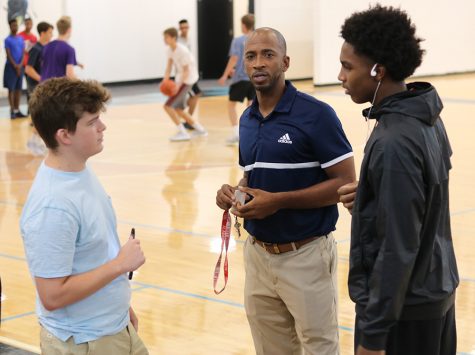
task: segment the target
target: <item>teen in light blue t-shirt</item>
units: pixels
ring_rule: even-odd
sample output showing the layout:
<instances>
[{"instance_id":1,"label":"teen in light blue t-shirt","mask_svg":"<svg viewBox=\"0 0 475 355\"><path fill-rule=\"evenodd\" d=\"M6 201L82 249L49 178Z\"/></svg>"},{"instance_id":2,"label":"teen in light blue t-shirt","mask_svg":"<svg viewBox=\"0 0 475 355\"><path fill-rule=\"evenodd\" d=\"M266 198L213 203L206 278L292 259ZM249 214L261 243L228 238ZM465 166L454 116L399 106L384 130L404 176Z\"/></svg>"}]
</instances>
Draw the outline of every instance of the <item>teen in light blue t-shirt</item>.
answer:
<instances>
[{"instance_id":1,"label":"teen in light blue t-shirt","mask_svg":"<svg viewBox=\"0 0 475 355\"><path fill-rule=\"evenodd\" d=\"M116 230L116 217L109 198L91 170L87 167L79 172L66 172L50 168L43 163L39 169L22 213L21 228L27 259L31 274L35 277L48 278L56 278L83 273L107 263L116 257L120 249L119 239ZM49 311L37 300L37 313L41 324L57 337L64 341L73 336L76 343L94 340L102 336L116 333L126 327L129 321L130 286L126 274L122 274L110 283L87 298L53 311Z\"/></svg>"},{"instance_id":2,"label":"teen in light blue t-shirt","mask_svg":"<svg viewBox=\"0 0 475 355\"><path fill-rule=\"evenodd\" d=\"M98 83L65 78L53 78L38 86L30 98L30 110L35 127L48 148L48 154L38 171L30 191L21 216L20 224L28 265L37 290L37 312L41 326L40 341L42 353L53 354L87 353L91 355L113 354L118 355L148 355L147 350L135 331L138 326L138 320L130 304L131 293L127 273L135 270L144 263L145 259L138 240L130 239L121 248L116 227L116 217L109 197L94 174L86 165L88 158L102 151L102 142L106 127L99 116L110 96L107 91Z\"/></svg>"}]
</instances>

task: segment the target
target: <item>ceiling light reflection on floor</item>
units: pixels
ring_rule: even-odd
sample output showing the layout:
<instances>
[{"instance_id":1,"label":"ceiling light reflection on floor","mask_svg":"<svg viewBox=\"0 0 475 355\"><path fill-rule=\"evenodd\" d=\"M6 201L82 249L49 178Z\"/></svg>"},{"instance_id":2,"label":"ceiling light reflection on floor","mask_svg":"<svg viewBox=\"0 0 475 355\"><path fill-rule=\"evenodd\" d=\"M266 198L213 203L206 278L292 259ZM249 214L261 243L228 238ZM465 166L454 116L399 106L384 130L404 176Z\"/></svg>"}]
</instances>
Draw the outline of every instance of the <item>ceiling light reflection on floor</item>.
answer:
<instances>
[{"instance_id":1,"label":"ceiling light reflection on floor","mask_svg":"<svg viewBox=\"0 0 475 355\"><path fill-rule=\"evenodd\" d=\"M221 250L221 246L222 242L221 237L215 237L210 239L209 250L211 252L216 254L220 254ZM232 252L236 250L236 242L233 236L232 235L229 242L228 251L228 252ZM223 254L225 250L225 246L223 246Z\"/></svg>"}]
</instances>

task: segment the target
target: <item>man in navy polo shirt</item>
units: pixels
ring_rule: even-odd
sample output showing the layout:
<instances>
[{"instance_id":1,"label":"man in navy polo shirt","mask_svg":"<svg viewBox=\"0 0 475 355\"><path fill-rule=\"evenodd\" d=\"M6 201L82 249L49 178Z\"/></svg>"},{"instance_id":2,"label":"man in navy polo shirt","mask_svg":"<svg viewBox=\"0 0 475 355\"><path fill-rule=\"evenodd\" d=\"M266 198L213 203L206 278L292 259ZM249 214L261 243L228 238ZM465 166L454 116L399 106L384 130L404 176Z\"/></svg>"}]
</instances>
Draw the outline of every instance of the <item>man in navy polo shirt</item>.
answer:
<instances>
[{"instance_id":1,"label":"man in navy polo shirt","mask_svg":"<svg viewBox=\"0 0 475 355\"><path fill-rule=\"evenodd\" d=\"M335 113L328 105L296 90L290 82L285 80L285 73L289 66L285 40L279 32L270 28L261 28L251 34L246 44L244 58L246 71L256 90L257 97L242 116L240 122L239 160L245 174L238 187L223 185L217 194L216 205L225 210L231 208L234 214L245 219L245 228L250 234L244 248L246 273L245 290L245 307L257 354L300 354L303 348L306 354L334 355L339 353L337 319L336 246L332 235L338 216L336 204L338 200L337 188L355 179L354 164L352 150ZM236 188L247 194L247 202L244 206L237 203L234 195Z\"/></svg>"}]
</instances>

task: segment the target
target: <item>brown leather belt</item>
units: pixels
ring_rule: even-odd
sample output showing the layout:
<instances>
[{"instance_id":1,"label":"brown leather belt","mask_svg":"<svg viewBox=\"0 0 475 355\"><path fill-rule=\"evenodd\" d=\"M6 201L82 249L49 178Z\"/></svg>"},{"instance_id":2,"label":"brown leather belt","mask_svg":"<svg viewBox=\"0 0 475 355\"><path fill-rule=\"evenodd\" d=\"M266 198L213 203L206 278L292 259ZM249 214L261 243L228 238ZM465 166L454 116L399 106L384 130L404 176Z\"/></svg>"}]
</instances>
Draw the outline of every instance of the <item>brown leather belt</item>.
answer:
<instances>
[{"instance_id":1,"label":"brown leather belt","mask_svg":"<svg viewBox=\"0 0 475 355\"><path fill-rule=\"evenodd\" d=\"M279 254L288 252L293 250L297 250L303 246L319 238L319 236L312 237L301 240L295 242L278 244L274 243L268 243L257 240L254 236L250 236L252 244L256 243L259 245L269 253L274 254Z\"/></svg>"}]
</instances>

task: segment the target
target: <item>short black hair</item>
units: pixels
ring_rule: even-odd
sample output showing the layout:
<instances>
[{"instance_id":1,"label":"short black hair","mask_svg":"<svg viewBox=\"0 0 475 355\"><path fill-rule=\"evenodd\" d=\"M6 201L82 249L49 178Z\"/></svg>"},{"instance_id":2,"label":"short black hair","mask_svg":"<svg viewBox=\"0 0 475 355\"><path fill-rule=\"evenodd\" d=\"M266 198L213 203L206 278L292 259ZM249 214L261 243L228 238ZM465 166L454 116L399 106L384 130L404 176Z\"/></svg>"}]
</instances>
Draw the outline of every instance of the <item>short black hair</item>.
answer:
<instances>
[{"instance_id":1,"label":"short black hair","mask_svg":"<svg viewBox=\"0 0 475 355\"><path fill-rule=\"evenodd\" d=\"M53 29L54 27L54 26L46 22L40 22L37 26L37 30L40 35L42 34L40 33L47 32L50 28Z\"/></svg>"},{"instance_id":2,"label":"short black hair","mask_svg":"<svg viewBox=\"0 0 475 355\"><path fill-rule=\"evenodd\" d=\"M183 19L179 21L179 25L180 24L188 23L189 22L185 19Z\"/></svg>"},{"instance_id":3,"label":"short black hair","mask_svg":"<svg viewBox=\"0 0 475 355\"><path fill-rule=\"evenodd\" d=\"M287 46L286 41L282 33L275 29L270 27L262 27L255 30L251 33L250 37L256 34L262 33L269 32L273 33L276 37L278 43L282 50L284 55L287 55Z\"/></svg>"},{"instance_id":4,"label":"short black hair","mask_svg":"<svg viewBox=\"0 0 475 355\"><path fill-rule=\"evenodd\" d=\"M8 20L9 27L13 22L17 23L17 19L16 18L12 18Z\"/></svg>"},{"instance_id":5,"label":"short black hair","mask_svg":"<svg viewBox=\"0 0 475 355\"><path fill-rule=\"evenodd\" d=\"M379 3L365 11L353 13L350 17L346 19L341 29L341 35L345 41L353 46L356 53L365 56L386 67L388 74L393 80L401 81L413 74L415 70L422 62L422 57L425 51L420 48L420 43L422 39L415 36L416 29L406 12L400 9L392 7L383 7Z\"/></svg>"}]
</instances>

